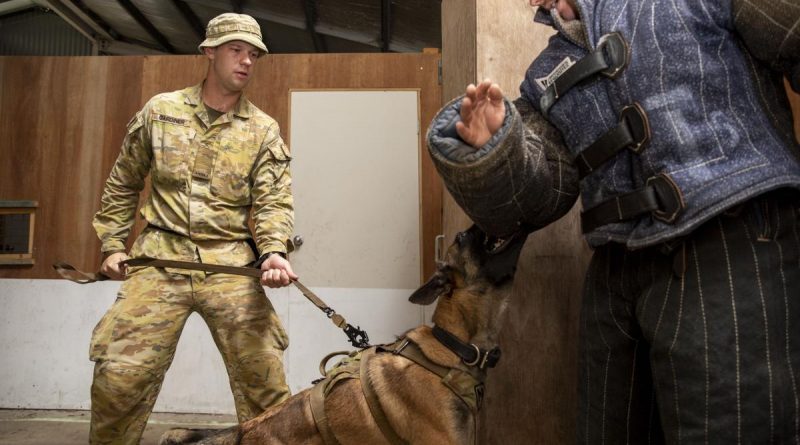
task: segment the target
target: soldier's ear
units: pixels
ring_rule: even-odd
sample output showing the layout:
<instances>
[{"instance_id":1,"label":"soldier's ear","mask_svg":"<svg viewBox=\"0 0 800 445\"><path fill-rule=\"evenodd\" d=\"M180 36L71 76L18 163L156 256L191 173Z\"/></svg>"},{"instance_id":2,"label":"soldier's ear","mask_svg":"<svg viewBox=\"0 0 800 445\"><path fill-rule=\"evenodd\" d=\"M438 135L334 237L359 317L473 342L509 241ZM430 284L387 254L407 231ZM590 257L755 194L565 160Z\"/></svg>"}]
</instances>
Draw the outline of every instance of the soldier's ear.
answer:
<instances>
[{"instance_id":1,"label":"soldier's ear","mask_svg":"<svg viewBox=\"0 0 800 445\"><path fill-rule=\"evenodd\" d=\"M409 297L409 301L415 304L426 305L432 304L439 296L448 294L452 291L452 287L448 271L446 270L440 269L421 287L417 290Z\"/></svg>"}]
</instances>

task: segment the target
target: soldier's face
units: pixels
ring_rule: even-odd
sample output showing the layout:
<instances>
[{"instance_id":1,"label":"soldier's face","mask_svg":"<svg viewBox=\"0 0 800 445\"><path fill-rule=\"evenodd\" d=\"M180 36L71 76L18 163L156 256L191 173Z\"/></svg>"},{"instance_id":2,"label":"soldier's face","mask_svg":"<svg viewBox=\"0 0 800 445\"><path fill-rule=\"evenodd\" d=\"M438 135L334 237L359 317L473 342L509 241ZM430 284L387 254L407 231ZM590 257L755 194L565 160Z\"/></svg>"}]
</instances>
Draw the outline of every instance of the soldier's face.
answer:
<instances>
[{"instance_id":1,"label":"soldier's face","mask_svg":"<svg viewBox=\"0 0 800 445\"><path fill-rule=\"evenodd\" d=\"M211 59L212 69L215 77L225 89L231 92L240 92L246 87L254 71L254 67L260 53L257 47L242 41L232 41L213 48L208 48L207 55Z\"/></svg>"}]
</instances>

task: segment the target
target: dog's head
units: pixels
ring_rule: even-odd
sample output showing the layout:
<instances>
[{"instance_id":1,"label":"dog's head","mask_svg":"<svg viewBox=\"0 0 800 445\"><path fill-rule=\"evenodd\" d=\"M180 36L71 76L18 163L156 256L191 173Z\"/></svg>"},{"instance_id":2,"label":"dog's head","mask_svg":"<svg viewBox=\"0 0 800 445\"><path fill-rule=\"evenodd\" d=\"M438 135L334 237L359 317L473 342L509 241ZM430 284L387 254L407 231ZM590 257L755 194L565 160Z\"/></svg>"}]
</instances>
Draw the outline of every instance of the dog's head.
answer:
<instances>
[{"instance_id":1,"label":"dog's head","mask_svg":"<svg viewBox=\"0 0 800 445\"><path fill-rule=\"evenodd\" d=\"M427 283L414 292L409 299L412 303L426 305L433 303L439 296L449 296L457 289L470 290L478 294L483 294L490 290L509 290L513 281L518 258L529 232L520 231L506 238L497 238L488 235L475 225L468 230L458 233L448 251L444 262L438 264L437 270Z\"/></svg>"}]
</instances>

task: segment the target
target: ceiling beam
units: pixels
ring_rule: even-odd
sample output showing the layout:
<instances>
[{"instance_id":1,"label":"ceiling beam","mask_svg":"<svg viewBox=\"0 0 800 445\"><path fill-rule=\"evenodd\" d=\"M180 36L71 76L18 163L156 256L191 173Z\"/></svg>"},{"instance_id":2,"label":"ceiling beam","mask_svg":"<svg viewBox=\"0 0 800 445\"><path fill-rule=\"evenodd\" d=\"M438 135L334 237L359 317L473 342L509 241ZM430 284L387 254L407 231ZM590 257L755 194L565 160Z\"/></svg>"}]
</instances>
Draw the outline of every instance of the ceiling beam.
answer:
<instances>
[{"instance_id":1,"label":"ceiling beam","mask_svg":"<svg viewBox=\"0 0 800 445\"><path fill-rule=\"evenodd\" d=\"M32 0L7 0L0 3L0 15L5 15L33 8L37 4Z\"/></svg>"},{"instance_id":2,"label":"ceiling beam","mask_svg":"<svg viewBox=\"0 0 800 445\"><path fill-rule=\"evenodd\" d=\"M84 24L90 29L93 34L92 40L100 39L115 40L117 36L114 32L98 22L90 11L86 11L82 7L71 0L45 0L46 6L53 10L66 21L70 23L74 21Z\"/></svg>"},{"instance_id":3,"label":"ceiling beam","mask_svg":"<svg viewBox=\"0 0 800 445\"><path fill-rule=\"evenodd\" d=\"M46 0L47 7L56 13L63 20L73 28L89 40L92 44L97 45L98 37L93 27L86 23L83 18L74 13L71 9L67 7L63 1L59 0Z\"/></svg>"},{"instance_id":4,"label":"ceiling beam","mask_svg":"<svg viewBox=\"0 0 800 445\"><path fill-rule=\"evenodd\" d=\"M201 41L205 39L205 27L199 18L187 3L182 0L171 0L173 4L183 17L188 23L198 39Z\"/></svg>"},{"instance_id":5,"label":"ceiling beam","mask_svg":"<svg viewBox=\"0 0 800 445\"><path fill-rule=\"evenodd\" d=\"M391 27L391 18L392 0L381 0L381 52L389 52L392 32Z\"/></svg>"},{"instance_id":6,"label":"ceiling beam","mask_svg":"<svg viewBox=\"0 0 800 445\"><path fill-rule=\"evenodd\" d=\"M51 9L69 25L89 40L97 50L108 54L121 55L150 54L166 54L144 43L133 40L121 40L114 37L117 33L101 24L93 18L93 12L71 0L35 0L37 4Z\"/></svg>"},{"instance_id":7,"label":"ceiling beam","mask_svg":"<svg viewBox=\"0 0 800 445\"><path fill-rule=\"evenodd\" d=\"M150 36L159 43L160 46L170 53L176 53L176 51L169 42L167 38L156 28L132 2L131 0L117 0L117 1L139 25L143 27Z\"/></svg>"},{"instance_id":8,"label":"ceiling beam","mask_svg":"<svg viewBox=\"0 0 800 445\"><path fill-rule=\"evenodd\" d=\"M317 22L314 28L317 33L324 36L331 36L379 48L381 43L375 35L355 31L337 26L332 26ZM305 17L288 15L251 7L246 7L243 12L256 18L288 26L299 29L307 30ZM216 9L220 9L224 10L226 2L218 0L183 0L188 3L200 5ZM408 51L419 51L420 48L395 42L390 44L389 50L401 52Z\"/></svg>"},{"instance_id":9,"label":"ceiling beam","mask_svg":"<svg viewBox=\"0 0 800 445\"><path fill-rule=\"evenodd\" d=\"M323 39L315 29L318 18L316 0L304 0L304 13L306 21L306 28L310 34L316 51L318 53L327 53L327 47Z\"/></svg>"}]
</instances>

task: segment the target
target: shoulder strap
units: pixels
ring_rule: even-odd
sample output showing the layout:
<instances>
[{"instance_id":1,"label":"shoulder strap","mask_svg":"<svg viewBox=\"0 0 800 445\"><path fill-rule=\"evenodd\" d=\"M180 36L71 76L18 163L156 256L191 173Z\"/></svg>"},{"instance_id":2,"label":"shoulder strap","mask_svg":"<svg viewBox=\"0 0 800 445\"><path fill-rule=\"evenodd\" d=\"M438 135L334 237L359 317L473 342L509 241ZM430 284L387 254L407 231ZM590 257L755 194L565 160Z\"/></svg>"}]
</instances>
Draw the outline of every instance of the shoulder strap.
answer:
<instances>
[{"instance_id":1,"label":"shoulder strap","mask_svg":"<svg viewBox=\"0 0 800 445\"><path fill-rule=\"evenodd\" d=\"M394 429L390 425L376 393L369 378L368 371L368 365L369 359L375 355L375 348L373 347L364 352L361 358L360 377L362 390L372 416L387 441L393 445L407 445L407 442L398 436Z\"/></svg>"},{"instance_id":2,"label":"shoulder strap","mask_svg":"<svg viewBox=\"0 0 800 445\"><path fill-rule=\"evenodd\" d=\"M324 403L325 395L325 385L320 383L311 388L310 399L310 405L313 417L315 421L316 425L325 445L340 445L333 432L329 424L325 411Z\"/></svg>"}]
</instances>

